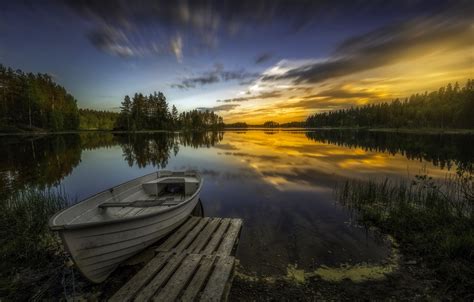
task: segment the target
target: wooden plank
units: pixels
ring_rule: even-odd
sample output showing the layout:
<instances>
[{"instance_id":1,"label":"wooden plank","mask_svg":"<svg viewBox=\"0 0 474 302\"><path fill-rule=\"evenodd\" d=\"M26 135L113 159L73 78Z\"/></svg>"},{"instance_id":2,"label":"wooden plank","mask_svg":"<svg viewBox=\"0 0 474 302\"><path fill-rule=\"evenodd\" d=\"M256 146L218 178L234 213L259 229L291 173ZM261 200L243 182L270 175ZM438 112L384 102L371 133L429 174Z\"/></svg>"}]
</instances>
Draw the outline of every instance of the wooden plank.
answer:
<instances>
[{"instance_id":1,"label":"wooden plank","mask_svg":"<svg viewBox=\"0 0 474 302\"><path fill-rule=\"evenodd\" d=\"M240 231L242 224L242 220L240 219L231 219L231 224L222 241L217 250L217 254L222 255L230 255L232 251Z\"/></svg>"},{"instance_id":2,"label":"wooden plank","mask_svg":"<svg viewBox=\"0 0 474 302\"><path fill-rule=\"evenodd\" d=\"M208 224L206 226L187 249L189 252L194 253L199 253L205 246L210 239L215 230L219 225L221 220L221 218L212 218Z\"/></svg>"},{"instance_id":3,"label":"wooden plank","mask_svg":"<svg viewBox=\"0 0 474 302\"><path fill-rule=\"evenodd\" d=\"M228 218L224 218L221 222L220 226L219 227L215 233L213 234L212 238L207 245L202 253L205 254L212 254L217 248L222 239L223 236L227 229L229 225L231 220Z\"/></svg>"},{"instance_id":4,"label":"wooden plank","mask_svg":"<svg viewBox=\"0 0 474 302\"><path fill-rule=\"evenodd\" d=\"M202 289L207 278L210 273L216 258L216 255L205 255L202 259L199 267L193 278L188 285L184 291L180 299L182 301L192 301L196 300L197 295Z\"/></svg>"},{"instance_id":5,"label":"wooden plank","mask_svg":"<svg viewBox=\"0 0 474 302\"><path fill-rule=\"evenodd\" d=\"M194 240L196 237L205 226L208 222L210 218L206 217L202 219L198 222L198 223L186 236L175 248L174 250L177 252L181 252L185 250Z\"/></svg>"},{"instance_id":6,"label":"wooden plank","mask_svg":"<svg viewBox=\"0 0 474 302\"><path fill-rule=\"evenodd\" d=\"M139 292L134 301L147 301L152 298L157 291L168 279L174 272L180 264L185 257L185 253L179 253L174 255L167 263L161 271L161 272L154 277L145 288Z\"/></svg>"},{"instance_id":7,"label":"wooden plank","mask_svg":"<svg viewBox=\"0 0 474 302\"><path fill-rule=\"evenodd\" d=\"M231 256L219 256L216 262L215 268L210 277L203 291L201 296L200 301L220 301L224 300L224 292L226 292L227 283L230 280L232 271L234 266L235 258Z\"/></svg>"},{"instance_id":8,"label":"wooden plank","mask_svg":"<svg viewBox=\"0 0 474 302\"><path fill-rule=\"evenodd\" d=\"M176 271L171 278L166 284L164 288L153 298L153 301L175 301L178 297L180 293L187 284L191 278L198 267L200 261L203 255L197 254L189 254L183 261L180 266Z\"/></svg>"},{"instance_id":9,"label":"wooden plank","mask_svg":"<svg viewBox=\"0 0 474 302\"><path fill-rule=\"evenodd\" d=\"M131 279L122 287L111 297L110 301L131 301L141 288L145 286L165 264L172 254L170 253L162 253L153 258L150 262L146 265Z\"/></svg>"},{"instance_id":10,"label":"wooden plank","mask_svg":"<svg viewBox=\"0 0 474 302\"><path fill-rule=\"evenodd\" d=\"M191 217L176 231L162 244L154 251L159 252L165 252L169 251L183 239L187 234L201 219L202 218L196 217Z\"/></svg>"}]
</instances>

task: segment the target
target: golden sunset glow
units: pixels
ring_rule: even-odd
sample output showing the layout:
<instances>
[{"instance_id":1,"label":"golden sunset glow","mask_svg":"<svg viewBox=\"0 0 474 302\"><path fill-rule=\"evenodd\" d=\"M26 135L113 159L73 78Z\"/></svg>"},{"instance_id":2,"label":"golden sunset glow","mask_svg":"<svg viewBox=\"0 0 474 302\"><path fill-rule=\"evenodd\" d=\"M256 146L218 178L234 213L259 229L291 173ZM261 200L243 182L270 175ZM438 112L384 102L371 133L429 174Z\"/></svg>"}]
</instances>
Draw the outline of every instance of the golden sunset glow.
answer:
<instances>
[{"instance_id":1,"label":"golden sunset glow","mask_svg":"<svg viewBox=\"0 0 474 302\"><path fill-rule=\"evenodd\" d=\"M403 54L400 62L393 64L389 61L385 66L351 75L335 78L321 84L311 85L306 84L294 85L290 83L268 87L256 85L253 89L261 92L279 92L280 96L270 99L253 99L228 112L222 113L228 123L243 121L252 124L261 124L266 121L273 120L281 123L305 120L308 115L318 112L380 102L387 102L397 98L403 98L408 97L412 94L435 90L444 85L457 82L462 86L467 79L474 77L474 31L471 27L464 37L467 41L471 40L473 44L447 50L444 50L442 42L433 48L431 52L411 58L409 54ZM329 89L345 91L346 97L310 97ZM361 93L368 96L356 96Z\"/></svg>"}]
</instances>

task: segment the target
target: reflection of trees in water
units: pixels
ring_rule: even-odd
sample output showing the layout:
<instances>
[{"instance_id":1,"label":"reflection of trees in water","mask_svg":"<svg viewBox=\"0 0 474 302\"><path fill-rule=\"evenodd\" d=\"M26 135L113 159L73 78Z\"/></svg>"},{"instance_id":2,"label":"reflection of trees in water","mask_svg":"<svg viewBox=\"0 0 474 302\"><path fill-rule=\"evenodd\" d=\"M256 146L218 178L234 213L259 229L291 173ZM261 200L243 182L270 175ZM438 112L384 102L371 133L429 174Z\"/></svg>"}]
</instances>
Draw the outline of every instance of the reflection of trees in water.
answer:
<instances>
[{"instance_id":1,"label":"reflection of trees in water","mask_svg":"<svg viewBox=\"0 0 474 302\"><path fill-rule=\"evenodd\" d=\"M167 166L169 157L173 154L175 156L178 154L180 145L185 146L191 146L195 148L207 147L208 148L214 145L223 139L223 132L184 132L180 133L166 132L160 132L156 133L150 133L130 134L118 135L117 139L122 148L124 158L131 167L135 164L139 167L144 167L149 164L163 168Z\"/></svg>"},{"instance_id":2,"label":"reflection of trees in water","mask_svg":"<svg viewBox=\"0 0 474 302\"><path fill-rule=\"evenodd\" d=\"M129 166L133 166L135 164L141 168L151 164L163 168L168 164L168 160L176 142L173 133L165 132L160 133L150 133L130 134L116 135L117 142L121 145L124 159L126 160Z\"/></svg>"},{"instance_id":3,"label":"reflection of trees in water","mask_svg":"<svg viewBox=\"0 0 474 302\"><path fill-rule=\"evenodd\" d=\"M430 162L443 169L445 168L449 169L455 164L461 169L467 171L473 171L474 155L474 135L449 135L445 134L433 135L380 132L341 130L324 130L320 131L308 132L305 135L312 140L351 148L355 147L359 147L367 151L385 152L394 155L398 153L412 160L422 160Z\"/></svg>"},{"instance_id":4,"label":"reflection of trees in water","mask_svg":"<svg viewBox=\"0 0 474 302\"><path fill-rule=\"evenodd\" d=\"M88 133L81 133L79 134L81 142L81 150L93 150L99 148L111 148L117 145L117 143L113 134L109 132L92 132Z\"/></svg>"},{"instance_id":5,"label":"reflection of trees in water","mask_svg":"<svg viewBox=\"0 0 474 302\"><path fill-rule=\"evenodd\" d=\"M167 164L171 154L176 156L179 151L179 145L190 146L195 148L212 146L223 139L223 132L205 132L173 133L168 132L125 134L115 135L111 133L87 133L42 136L30 138L16 137L2 137L0 145L0 197L11 193L29 186L44 188L56 185L65 177L80 163L82 150L91 150L99 148L110 148L117 145L122 147L124 160L131 166L136 165L142 167L150 164L164 168Z\"/></svg>"},{"instance_id":6,"label":"reflection of trees in water","mask_svg":"<svg viewBox=\"0 0 474 302\"><path fill-rule=\"evenodd\" d=\"M79 136L75 134L73 135L68 135L48 136L25 139L21 139L13 137L3 137L0 149L0 194L7 194L23 188L28 184L32 184L38 187L42 188L58 184L61 179L71 173L74 167L79 164L81 156L81 142Z\"/></svg>"},{"instance_id":7,"label":"reflection of trees in water","mask_svg":"<svg viewBox=\"0 0 474 302\"><path fill-rule=\"evenodd\" d=\"M210 148L223 139L224 132L220 131L213 131L211 132L184 132L178 133L179 144L185 146L191 146L195 148L199 148L204 147Z\"/></svg>"}]
</instances>

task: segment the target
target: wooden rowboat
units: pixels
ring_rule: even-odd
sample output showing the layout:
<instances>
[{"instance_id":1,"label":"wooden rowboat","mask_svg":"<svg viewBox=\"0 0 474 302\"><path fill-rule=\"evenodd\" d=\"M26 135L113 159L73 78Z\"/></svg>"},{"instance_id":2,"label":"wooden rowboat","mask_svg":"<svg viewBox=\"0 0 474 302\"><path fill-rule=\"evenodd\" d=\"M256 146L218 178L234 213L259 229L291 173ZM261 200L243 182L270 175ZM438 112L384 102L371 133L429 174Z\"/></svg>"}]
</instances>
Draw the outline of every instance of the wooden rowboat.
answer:
<instances>
[{"instance_id":1,"label":"wooden rowboat","mask_svg":"<svg viewBox=\"0 0 474 302\"><path fill-rule=\"evenodd\" d=\"M203 180L198 172L190 171L179 172L161 171L143 176L92 196L54 215L50 220L49 224L51 229L59 232L64 245L69 252L79 271L89 280L96 283L104 281L117 267L121 262L144 249L169 233L183 222L190 214L198 202Z\"/></svg>"}]
</instances>

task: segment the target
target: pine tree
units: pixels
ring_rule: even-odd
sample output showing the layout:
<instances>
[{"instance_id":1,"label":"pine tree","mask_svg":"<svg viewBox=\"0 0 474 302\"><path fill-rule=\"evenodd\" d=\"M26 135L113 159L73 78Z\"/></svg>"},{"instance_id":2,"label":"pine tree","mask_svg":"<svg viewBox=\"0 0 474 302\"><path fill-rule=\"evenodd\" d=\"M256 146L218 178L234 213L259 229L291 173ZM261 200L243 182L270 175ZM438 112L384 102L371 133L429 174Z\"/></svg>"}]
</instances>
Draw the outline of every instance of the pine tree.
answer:
<instances>
[{"instance_id":1,"label":"pine tree","mask_svg":"<svg viewBox=\"0 0 474 302\"><path fill-rule=\"evenodd\" d=\"M126 123L127 128L125 129L130 130L130 120L132 105L132 103L129 96L127 94L124 98L123 102L121 104L121 113L126 119L127 125Z\"/></svg>"},{"instance_id":2,"label":"pine tree","mask_svg":"<svg viewBox=\"0 0 474 302\"><path fill-rule=\"evenodd\" d=\"M173 127L174 129L178 128L179 125L178 124L179 122L178 111L175 105L172 105L171 117L172 119Z\"/></svg>"}]
</instances>

